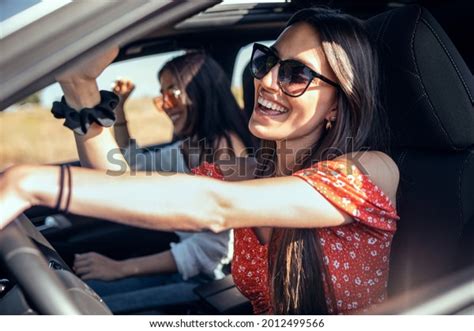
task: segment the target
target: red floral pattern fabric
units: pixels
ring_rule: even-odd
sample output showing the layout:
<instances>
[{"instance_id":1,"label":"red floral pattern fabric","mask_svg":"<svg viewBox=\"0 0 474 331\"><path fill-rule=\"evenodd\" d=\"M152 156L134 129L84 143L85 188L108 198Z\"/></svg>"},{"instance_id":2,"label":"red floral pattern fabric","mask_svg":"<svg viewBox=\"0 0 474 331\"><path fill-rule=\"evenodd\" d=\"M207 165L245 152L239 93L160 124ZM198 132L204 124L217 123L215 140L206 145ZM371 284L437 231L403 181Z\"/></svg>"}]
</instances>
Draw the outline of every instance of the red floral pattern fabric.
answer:
<instances>
[{"instance_id":1,"label":"red floral pattern fabric","mask_svg":"<svg viewBox=\"0 0 474 331\"><path fill-rule=\"evenodd\" d=\"M392 239L396 229L396 222L399 218L393 205L390 200L379 187L374 184L367 175L363 174L355 165L344 160L335 160L316 163L312 167L298 171L292 175L304 180L335 206L352 216L355 221L345 225L315 229L319 236L323 259L328 277L323 277L327 306L331 314L345 314L365 311L370 307L385 301L389 266L389 258ZM268 272L268 245L261 244L252 228L234 229L234 256L232 266L232 273L236 286L251 301L255 314L271 313ZM224 178L213 164L205 163L192 171L196 174L220 179Z\"/></svg>"}]
</instances>

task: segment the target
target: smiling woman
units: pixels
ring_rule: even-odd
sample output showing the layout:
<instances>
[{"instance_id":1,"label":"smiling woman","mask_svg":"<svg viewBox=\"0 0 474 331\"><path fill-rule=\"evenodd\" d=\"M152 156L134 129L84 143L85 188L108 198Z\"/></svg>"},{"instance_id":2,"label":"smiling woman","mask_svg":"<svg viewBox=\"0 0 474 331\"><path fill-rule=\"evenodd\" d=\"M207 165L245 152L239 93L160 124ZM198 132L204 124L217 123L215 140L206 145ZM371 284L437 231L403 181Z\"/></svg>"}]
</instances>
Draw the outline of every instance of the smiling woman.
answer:
<instances>
[{"instance_id":1,"label":"smiling woman","mask_svg":"<svg viewBox=\"0 0 474 331\"><path fill-rule=\"evenodd\" d=\"M117 145L108 129L94 124L85 136L75 136L83 166L95 169L72 168L66 181L57 167L14 167L0 178L0 207L4 208L0 221L3 226L30 205L57 206L63 210L153 229L219 232L235 228L233 275L238 287L251 301L256 313L294 314L349 313L364 311L385 300L388 274L388 255L398 219L395 200L399 179L397 165L383 152L385 146L380 134L384 129L378 102L378 89L376 53L361 23L351 16L323 9L307 9L295 14L272 47L275 52L268 56L265 71L254 72L255 104L249 127L254 135L264 140L264 148L257 153L258 171L254 174L237 162L231 164L240 176L240 182L231 182L220 166L204 162L192 170L198 176L153 174L121 172L105 157ZM78 110L96 105L101 101L95 79L117 54L117 50L111 50L102 56L59 78L67 103ZM259 58L253 57L253 64L256 69ZM282 114L274 115L268 109L275 110ZM187 75L177 75L181 80Z\"/></svg>"},{"instance_id":2,"label":"smiling woman","mask_svg":"<svg viewBox=\"0 0 474 331\"><path fill-rule=\"evenodd\" d=\"M259 177L282 176L296 174L299 169L310 167L315 160L329 160L365 148L384 151L388 142L384 139L386 126L378 104L378 67L376 53L359 21L349 16L328 11L307 9L299 12L290 19L288 26L271 47L256 45L252 55L252 73L255 79L255 108L249 125L253 134L264 139L263 145L266 150L277 151L261 163L266 164ZM323 245L324 241L340 245L342 252L351 245L327 234L332 232L294 229L274 230L272 235L268 230L257 229L255 233L269 243L269 259L268 289L266 284L255 284L253 292L260 287L259 301L264 293L269 292L271 305L259 305L259 310L290 313L351 311L362 307L356 290L345 287L334 280L343 276L348 277L348 273L338 275L338 265L335 270L329 263L350 262L341 255L337 256ZM345 175L356 176L344 166L338 169L336 178L318 178L322 174L334 171L330 162L323 173L303 172L303 177L323 195L341 210L354 216L354 210L347 210L348 204L356 199L347 192L329 193L332 189L324 184L340 178L334 183L345 187ZM394 200L398 179L396 165L384 154L381 158L390 160L384 190ZM345 304L344 294L338 293L342 287L358 306ZM387 273L387 259L378 266ZM323 281L330 278L335 285L333 289ZM244 274L239 282L251 282ZM379 300L384 297L383 289L379 288ZM291 151L285 156L278 152L283 150ZM306 293L307 289L312 289L311 299ZM369 220L377 220L377 215L370 215ZM388 234L385 241L389 244L392 236ZM364 218L357 217L358 225ZM236 236L240 235L241 230L236 230Z\"/></svg>"}]
</instances>

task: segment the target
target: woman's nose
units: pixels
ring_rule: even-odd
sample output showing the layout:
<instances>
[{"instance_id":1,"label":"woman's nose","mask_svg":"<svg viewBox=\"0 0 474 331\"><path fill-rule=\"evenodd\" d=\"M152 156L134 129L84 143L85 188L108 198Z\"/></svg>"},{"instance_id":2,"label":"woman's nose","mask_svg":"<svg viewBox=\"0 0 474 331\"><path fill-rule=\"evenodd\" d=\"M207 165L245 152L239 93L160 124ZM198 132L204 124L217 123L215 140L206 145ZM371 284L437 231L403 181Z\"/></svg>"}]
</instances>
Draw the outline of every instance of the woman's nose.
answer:
<instances>
[{"instance_id":1,"label":"woman's nose","mask_svg":"<svg viewBox=\"0 0 474 331\"><path fill-rule=\"evenodd\" d=\"M165 111L170 109L173 108L173 103L170 97L166 94L164 94L162 98L162 107Z\"/></svg>"},{"instance_id":2,"label":"woman's nose","mask_svg":"<svg viewBox=\"0 0 474 331\"><path fill-rule=\"evenodd\" d=\"M279 88L278 81L278 72L279 64L276 64L261 80L261 84L264 88L270 92L274 93L278 92Z\"/></svg>"}]
</instances>

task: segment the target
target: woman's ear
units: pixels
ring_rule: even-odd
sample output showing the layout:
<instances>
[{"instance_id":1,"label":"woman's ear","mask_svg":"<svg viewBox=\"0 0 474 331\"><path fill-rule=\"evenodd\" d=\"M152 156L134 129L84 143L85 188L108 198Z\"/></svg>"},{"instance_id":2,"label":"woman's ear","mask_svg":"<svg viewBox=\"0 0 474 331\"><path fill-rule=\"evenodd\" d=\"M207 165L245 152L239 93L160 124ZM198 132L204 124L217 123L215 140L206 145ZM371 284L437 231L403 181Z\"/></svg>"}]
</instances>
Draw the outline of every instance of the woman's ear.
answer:
<instances>
[{"instance_id":1,"label":"woman's ear","mask_svg":"<svg viewBox=\"0 0 474 331\"><path fill-rule=\"evenodd\" d=\"M335 121L336 117L337 119L338 112L337 101L335 101L331 106L329 111L325 117L327 121Z\"/></svg>"}]
</instances>

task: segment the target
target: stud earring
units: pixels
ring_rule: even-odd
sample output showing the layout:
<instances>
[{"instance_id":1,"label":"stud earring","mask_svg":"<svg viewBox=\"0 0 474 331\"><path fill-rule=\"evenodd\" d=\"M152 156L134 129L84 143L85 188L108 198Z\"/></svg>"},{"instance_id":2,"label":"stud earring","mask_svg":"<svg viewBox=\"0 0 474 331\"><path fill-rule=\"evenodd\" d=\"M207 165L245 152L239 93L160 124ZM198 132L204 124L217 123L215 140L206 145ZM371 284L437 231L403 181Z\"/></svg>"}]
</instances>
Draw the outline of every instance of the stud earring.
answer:
<instances>
[{"instance_id":1,"label":"stud earring","mask_svg":"<svg viewBox=\"0 0 474 331\"><path fill-rule=\"evenodd\" d=\"M329 120L327 120L326 126L326 130L330 130L332 127L332 122L335 121L336 118L334 117Z\"/></svg>"}]
</instances>

